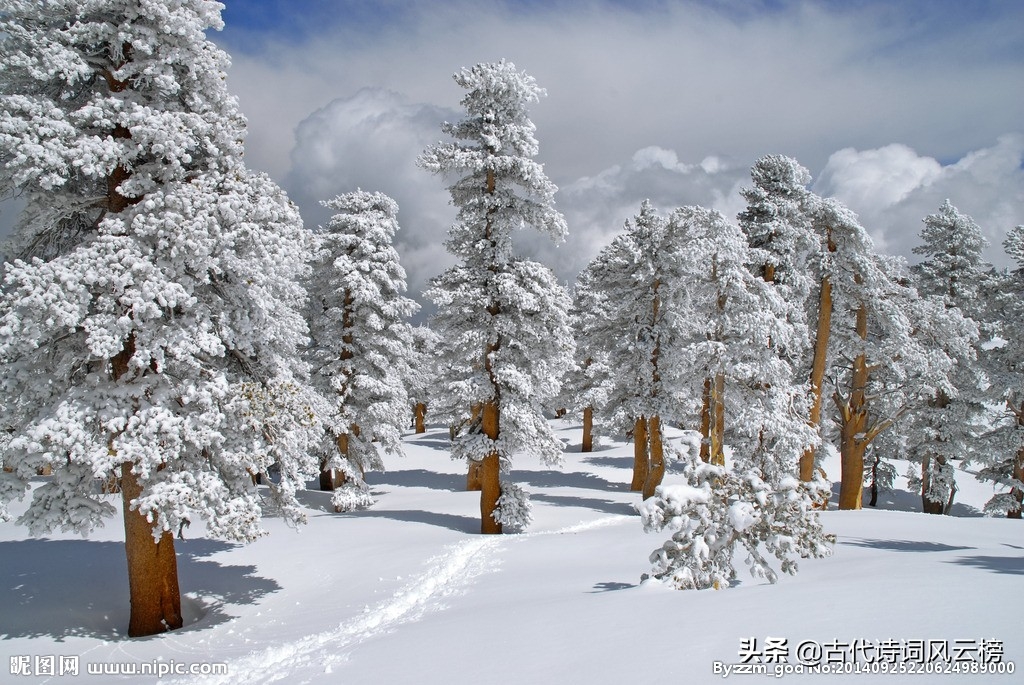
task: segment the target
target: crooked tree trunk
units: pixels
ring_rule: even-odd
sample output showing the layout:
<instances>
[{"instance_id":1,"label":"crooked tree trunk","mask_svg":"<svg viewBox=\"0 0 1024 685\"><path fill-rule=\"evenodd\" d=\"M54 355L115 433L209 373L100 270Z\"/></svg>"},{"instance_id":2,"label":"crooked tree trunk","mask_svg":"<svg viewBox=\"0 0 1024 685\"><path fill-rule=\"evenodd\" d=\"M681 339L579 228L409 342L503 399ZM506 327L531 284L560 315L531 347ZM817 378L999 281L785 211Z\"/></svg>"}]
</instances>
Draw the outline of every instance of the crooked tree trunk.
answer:
<instances>
[{"instance_id":1,"label":"crooked tree trunk","mask_svg":"<svg viewBox=\"0 0 1024 685\"><path fill-rule=\"evenodd\" d=\"M841 424L840 430L841 476L841 485L839 499L839 510L862 509L864 465L864 459L867 446L878 430L868 431L868 411L866 393L868 378L868 370L866 356L862 352L854 359L850 395L846 402L842 402L837 395L836 400L840 412ZM867 310L865 305L861 304L856 312L856 332L862 341L867 339Z\"/></svg>"},{"instance_id":2,"label":"crooked tree trunk","mask_svg":"<svg viewBox=\"0 0 1024 685\"><path fill-rule=\"evenodd\" d=\"M479 469L481 497L480 503L481 519L481 534L502 534L502 525L493 519L500 493L500 462L498 452L493 452L485 457L479 464ZM490 402L483 405L482 420L483 433L493 440L497 440L499 435L499 409L496 403Z\"/></svg>"},{"instance_id":3,"label":"crooked tree trunk","mask_svg":"<svg viewBox=\"0 0 1024 685\"><path fill-rule=\"evenodd\" d=\"M583 412L583 430L581 452L592 452L593 448L593 406L587 406Z\"/></svg>"},{"instance_id":4,"label":"crooked tree trunk","mask_svg":"<svg viewBox=\"0 0 1024 685\"><path fill-rule=\"evenodd\" d=\"M639 417L635 423L633 434L634 446L634 459L633 476L629 490L642 492L650 470L650 456L648 444L646 417Z\"/></svg>"},{"instance_id":5,"label":"crooked tree trunk","mask_svg":"<svg viewBox=\"0 0 1024 685\"><path fill-rule=\"evenodd\" d=\"M425 433L425 418L427 409L427 405L422 402L416 402L414 409L414 429L416 434L420 434Z\"/></svg>"},{"instance_id":6,"label":"crooked tree trunk","mask_svg":"<svg viewBox=\"0 0 1024 685\"><path fill-rule=\"evenodd\" d=\"M648 422L649 427L647 433L649 443L650 467L643 488L643 498L646 499L654 495L655 490L662 481L665 469L663 441L659 416L655 415L650 418Z\"/></svg>"},{"instance_id":7,"label":"crooked tree trunk","mask_svg":"<svg viewBox=\"0 0 1024 685\"><path fill-rule=\"evenodd\" d=\"M808 423L816 432L820 425L823 389L826 367L827 353L831 329L831 320L833 308L832 287L831 279L826 275L822 280L819 293L819 303L818 320L815 337L810 381L811 387L811 404ZM799 477L801 481L807 482L813 479L815 470L815 449L811 447L804 451L799 462ZM837 251L829 229L827 246L830 253Z\"/></svg>"}]
</instances>

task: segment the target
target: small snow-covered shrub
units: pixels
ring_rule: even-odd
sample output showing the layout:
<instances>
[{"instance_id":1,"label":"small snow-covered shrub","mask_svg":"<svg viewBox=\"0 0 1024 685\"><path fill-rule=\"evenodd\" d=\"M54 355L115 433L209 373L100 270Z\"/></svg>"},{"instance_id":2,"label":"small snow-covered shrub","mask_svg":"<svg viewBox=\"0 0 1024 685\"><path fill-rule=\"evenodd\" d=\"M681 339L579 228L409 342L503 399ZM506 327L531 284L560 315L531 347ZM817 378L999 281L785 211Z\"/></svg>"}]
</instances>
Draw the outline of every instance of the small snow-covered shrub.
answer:
<instances>
[{"instance_id":1,"label":"small snow-covered shrub","mask_svg":"<svg viewBox=\"0 0 1024 685\"><path fill-rule=\"evenodd\" d=\"M372 506L374 502L367 485L361 480L350 479L343 485L333 491L331 500L336 512L347 512Z\"/></svg>"},{"instance_id":2,"label":"small snow-covered shrub","mask_svg":"<svg viewBox=\"0 0 1024 685\"><path fill-rule=\"evenodd\" d=\"M501 494L498 499L496 508L493 513L494 520L503 526L519 530L525 529L532 520L532 506L529 498L529 494L518 485L514 483L503 481L500 486Z\"/></svg>"},{"instance_id":3,"label":"small snow-covered shrub","mask_svg":"<svg viewBox=\"0 0 1024 685\"><path fill-rule=\"evenodd\" d=\"M824 533L813 505L818 487L816 483L806 484L787 476L773 487L752 470L733 472L719 466L698 462L689 466L688 484L660 485L653 496L638 506L646 532L673 530L672 537L650 555L654 577L681 589L726 588L736 577L734 556L738 548L747 551L746 562L752 574L774 583L778 579L764 552L775 556L781 563L781 571L792 574L797 571L797 558L830 556L835 537Z\"/></svg>"}]
</instances>

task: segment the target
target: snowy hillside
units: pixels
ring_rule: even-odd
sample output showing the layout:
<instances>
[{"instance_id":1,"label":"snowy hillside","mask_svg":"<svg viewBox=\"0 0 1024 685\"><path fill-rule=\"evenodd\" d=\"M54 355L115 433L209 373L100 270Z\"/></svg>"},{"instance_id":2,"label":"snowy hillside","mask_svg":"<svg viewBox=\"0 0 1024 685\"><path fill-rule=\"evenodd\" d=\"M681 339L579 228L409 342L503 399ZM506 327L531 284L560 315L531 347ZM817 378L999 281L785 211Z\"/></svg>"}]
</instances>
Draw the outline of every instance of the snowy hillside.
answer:
<instances>
[{"instance_id":1,"label":"snowy hillside","mask_svg":"<svg viewBox=\"0 0 1024 685\"><path fill-rule=\"evenodd\" d=\"M918 514L919 498L904 490L884 495L879 510L826 512L825 528L839 537L832 558L802 562L797 576L783 575L776 586L747 578L725 591L675 591L640 579L663 536L643 534L629 486L632 446L617 442L580 455L580 425L556 420L553 424L566 446L564 469L552 470L525 456L513 478L532 493L535 521L526 534L479 536L479 494L464 492L464 466L449 459L447 429L405 436L408 457L388 459L388 472L367 474L377 505L354 514L334 514L328 493L311 490L302 495L310 521L296 533L274 517L264 521L269 535L245 547L205 539L199 523L186 530L177 550L187 626L153 638L127 639L128 601L123 540L119 516L89 540L69 535L34 540L13 523L0 524L0 682L153 683L156 677L87 674L101 664L166 665L227 663L227 677L178 676L161 682L458 684L463 683L715 683L715 664L741 663L740 648L764 648L767 638L786 638L791 665L801 642L840 652L854 641L912 651L913 641L965 651L978 664L983 651L1006 667L1024 657L1020 620L1023 613L1024 540L1020 521L981 518L978 512L991 490L961 473L959 503L948 518ZM1014 683L1021 674L789 675L799 683ZM79 656L79 676L59 675L63 656ZM30 675L11 678L7 665Z\"/></svg>"}]
</instances>

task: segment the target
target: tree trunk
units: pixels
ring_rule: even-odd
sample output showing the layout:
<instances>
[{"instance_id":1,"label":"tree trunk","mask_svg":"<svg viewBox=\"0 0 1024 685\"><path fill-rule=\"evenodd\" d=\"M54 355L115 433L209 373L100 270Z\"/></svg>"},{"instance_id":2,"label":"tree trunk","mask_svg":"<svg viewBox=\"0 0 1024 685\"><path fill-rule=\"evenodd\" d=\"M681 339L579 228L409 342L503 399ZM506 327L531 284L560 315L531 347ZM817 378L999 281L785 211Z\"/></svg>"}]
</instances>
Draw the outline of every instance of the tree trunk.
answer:
<instances>
[{"instance_id":1,"label":"tree trunk","mask_svg":"<svg viewBox=\"0 0 1024 685\"><path fill-rule=\"evenodd\" d=\"M424 402L416 402L414 410L415 424L415 433L420 434L425 433L425 418L427 406Z\"/></svg>"},{"instance_id":2,"label":"tree trunk","mask_svg":"<svg viewBox=\"0 0 1024 685\"><path fill-rule=\"evenodd\" d=\"M816 432L820 425L823 388L826 368L827 354L831 328L831 318L833 309L832 286L830 278L826 275L822 280L819 295L818 321L813 352L811 376L811 405L808 423ZM814 478L815 449L811 447L804 452L799 461L799 477L801 481L808 482ZM829 231L828 244L828 252L835 252L836 248Z\"/></svg>"},{"instance_id":3,"label":"tree trunk","mask_svg":"<svg viewBox=\"0 0 1024 685\"><path fill-rule=\"evenodd\" d=\"M863 351L854 358L850 397L844 406L840 406L841 422L840 436L841 440L841 486L838 506L841 510L862 509L864 459L866 449L873 435L869 436L867 423L868 415L866 392L868 377L867 361ZM856 331L861 340L867 340L867 310L865 305L861 304L856 312Z\"/></svg>"},{"instance_id":4,"label":"tree trunk","mask_svg":"<svg viewBox=\"0 0 1024 685\"><path fill-rule=\"evenodd\" d=\"M877 507L878 491L878 467L880 460L876 449L871 470L870 497L869 506L873 507Z\"/></svg>"},{"instance_id":5,"label":"tree trunk","mask_svg":"<svg viewBox=\"0 0 1024 685\"><path fill-rule=\"evenodd\" d=\"M653 496L656 488L662 481L665 469L663 441L659 416L655 415L649 419L649 426L648 435L650 455L650 468L643 487L643 500Z\"/></svg>"},{"instance_id":6,"label":"tree trunk","mask_svg":"<svg viewBox=\"0 0 1024 685\"><path fill-rule=\"evenodd\" d=\"M479 470L481 486L481 498L480 502L481 520L481 534L502 534L502 525L494 520L493 516L500 496L500 462L498 452L492 452L481 461ZM499 409L497 403L489 402L483 406L482 419L482 430L491 440L497 440L499 435Z\"/></svg>"},{"instance_id":7,"label":"tree trunk","mask_svg":"<svg viewBox=\"0 0 1024 685\"><path fill-rule=\"evenodd\" d=\"M719 373L715 376L711 394L711 406L710 417L711 421L710 440L710 452L709 459L710 463L720 466L725 467L724 446L725 406L724 400L725 386L725 381L723 373Z\"/></svg>"},{"instance_id":8,"label":"tree trunk","mask_svg":"<svg viewBox=\"0 0 1024 685\"><path fill-rule=\"evenodd\" d=\"M1017 507L1007 512L1007 518L1021 519L1024 511L1024 491L1020 487L1016 485L1012 487L1011 492L1017 503ZM1012 477L1018 481L1024 481L1024 447L1016 455L1012 471ZM1019 416L1018 421L1022 421Z\"/></svg>"},{"instance_id":9,"label":"tree trunk","mask_svg":"<svg viewBox=\"0 0 1024 685\"><path fill-rule=\"evenodd\" d=\"M587 406L583 412L583 430L581 452L592 452L593 448L593 406Z\"/></svg>"},{"instance_id":10,"label":"tree trunk","mask_svg":"<svg viewBox=\"0 0 1024 685\"><path fill-rule=\"evenodd\" d=\"M124 462L121 469L121 487L123 504L131 611L128 633L130 637L148 636L179 628L183 625L173 537L171 531L164 531L157 542L152 535L153 525L139 512L130 510L130 503L141 495L142 489L137 477L132 471L132 462Z\"/></svg>"},{"instance_id":11,"label":"tree trunk","mask_svg":"<svg viewBox=\"0 0 1024 685\"><path fill-rule=\"evenodd\" d=\"M642 491L650 469L650 461L647 432L647 423L645 417L640 417L636 420L633 433L634 447L634 462L633 475L630 487L631 491Z\"/></svg>"},{"instance_id":12,"label":"tree trunk","mask_svg":"<svg viewBox=\"0 0 1024 685\"><path fill-rule=\"evenodd\" d=\"M926 456L922 461L922 509L923 513L939 515L943 514L944 502L940 501L934 501L928 497L928 493L931 487L932 465L932 457ZM945 459L942 457L935 458L939 468L945 463Z\"/></svg>"}]
</instances>

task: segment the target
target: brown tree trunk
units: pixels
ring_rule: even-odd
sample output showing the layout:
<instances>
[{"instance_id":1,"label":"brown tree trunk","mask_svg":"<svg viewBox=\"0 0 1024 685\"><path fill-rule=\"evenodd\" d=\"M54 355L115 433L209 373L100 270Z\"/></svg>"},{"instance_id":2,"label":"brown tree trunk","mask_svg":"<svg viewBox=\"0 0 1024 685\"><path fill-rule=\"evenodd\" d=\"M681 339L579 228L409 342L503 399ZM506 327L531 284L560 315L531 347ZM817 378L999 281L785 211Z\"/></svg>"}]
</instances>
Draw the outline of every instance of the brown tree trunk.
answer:
<instances>
[{"instance_id":1,"label":"brown tree trunk","mask_svg":"<svg viewBox=\"0 0 1024 685\"><path fill-rule=\"evenodd\" d=\"M839 500L840 510L862 509L864 457L868 445L878 431L869 437L868 424L868 413L866 393L868 378L867 360L863 352L854 358L849 401L839 406L841 417L841 484ZM861 304L856 312L856 331L861 340L867 340L867 307Z\"/></svg>"},{"instance_id":2,"label":"brown tree trunk","mask_svg":"<svg viewBox=\"0 0 1024 685\"><path fill-rule=\"evenodd\" d=\"M481 486L481 498L480 502L481 520L481 534L502 534L502 525L494 520L493 516L500 496L500 462L498 453L494 452L489 454L481 461L479 470ZM497 440L499 435L499 409L496 403L488 402L483 406L482 427L484 433L492 440Z\"/></svg>"},{"instance_id":3,"label":"brown tree trunk","mask_svg":"<svg viewBox=\"0 0 1024 685\"><path fill-rule=\"evenodd\" d=\"M724 396L725 390L725 380L723 374L719 373L715 376L711 394L711 406L710 417L711 421L709 462L713 464L725 467L724 444L725 410Z\"/></svg>"},{"instance_id":4,"label":"brown tree trunk","mask_svg":"<svg viewBox=\"0 0 1024 685\"><path fill-rule=\"evenodd\" d=\"M811 376L811 405L808 423L816 432L820 425L823 387L826 368L827 353L831 329L831 320L833 308L832 287L830 278L826 276L822 280L820 288L818 318L813 352ZM815 448L806 449L799 461L799 477L802 482L810 481L814 476ZM829 252L835 252L836 247L829 230L828 245Z\"/></svg>"},{"instance_id":5,"label":"brown tree trunk","mask_svg":"<svg viewBox=\"0 0 1024 685\"><path fill-rule=\"evenodd\" d=\"M420 434L425 433L425 419L427 407L425 403L421 402L417 402L414 409L415 425L415 433Z\"/></svg>"},{"instance_id":6,"label":"brown tree trunk","mask_svg":"<svg viewBox=\"0 0 1024 685\"><path fill-rule=\"evenodd\" d=\"M1007 518L1021 519L1024 511L1024 490L1017 486L1012 486L1011 493L1017 503L1017 507L1007 512ZM1016 453L1012 473L1012 477L1019 481L1024 481L1024 447ZM1022 423L1022 415L1019 415L1017 420Z\"/></svg>"},{"instance_id":7,"label":"brown tree trunk","mask_svg":"<svg viewBox=\"0 0 1024 685\"><path fill-rule=\"evenodd\" d=\"M179 628L183 625L173 536L170 531L163 531L157 543L152 535L153 525L139 512L130 510L130 503L141 495L142 489L137 477L132 471L132 462L124 462L121 469L121 488L123 505L131 612L128 633L130 637L148 636Z\"/></svg>"},{"instance_id":8,"label":"brown tree trunk","mask_svg":"<svg viewBox=\"0 0 1024 685\"><path fill-rule=\"evenodd\" d=\"M593 448L593 406L587 406L583 412L583 430L581 452L592 452Z\"/></svg>"},{"instance_id":9,"label":"brown tree trunk","mask_svg":"<svg viewBox=\"0 0 1024 685\"><path fill-rule=\"evenodd\" d=\"M656 488L661 484L665 469L663 441L659 416L655 415L650 418L648 423L649 427L648 434L650 457L650 468L643 487L643 500L653 496Z\"/></svg>"},{"instance_id":10,"label":"brown tree trunk","mask_svg":"<svg viewBox=\"0 0 1024 685\"><path fill-rule=\"evenodd\" d=\"M647 423L645 417L639 417L635 423L633 434L634 446L634 462L633 475L630 487L631 491L642 491L650 469L650 457L647 432Z\"/></svg>"}]
</instances>

